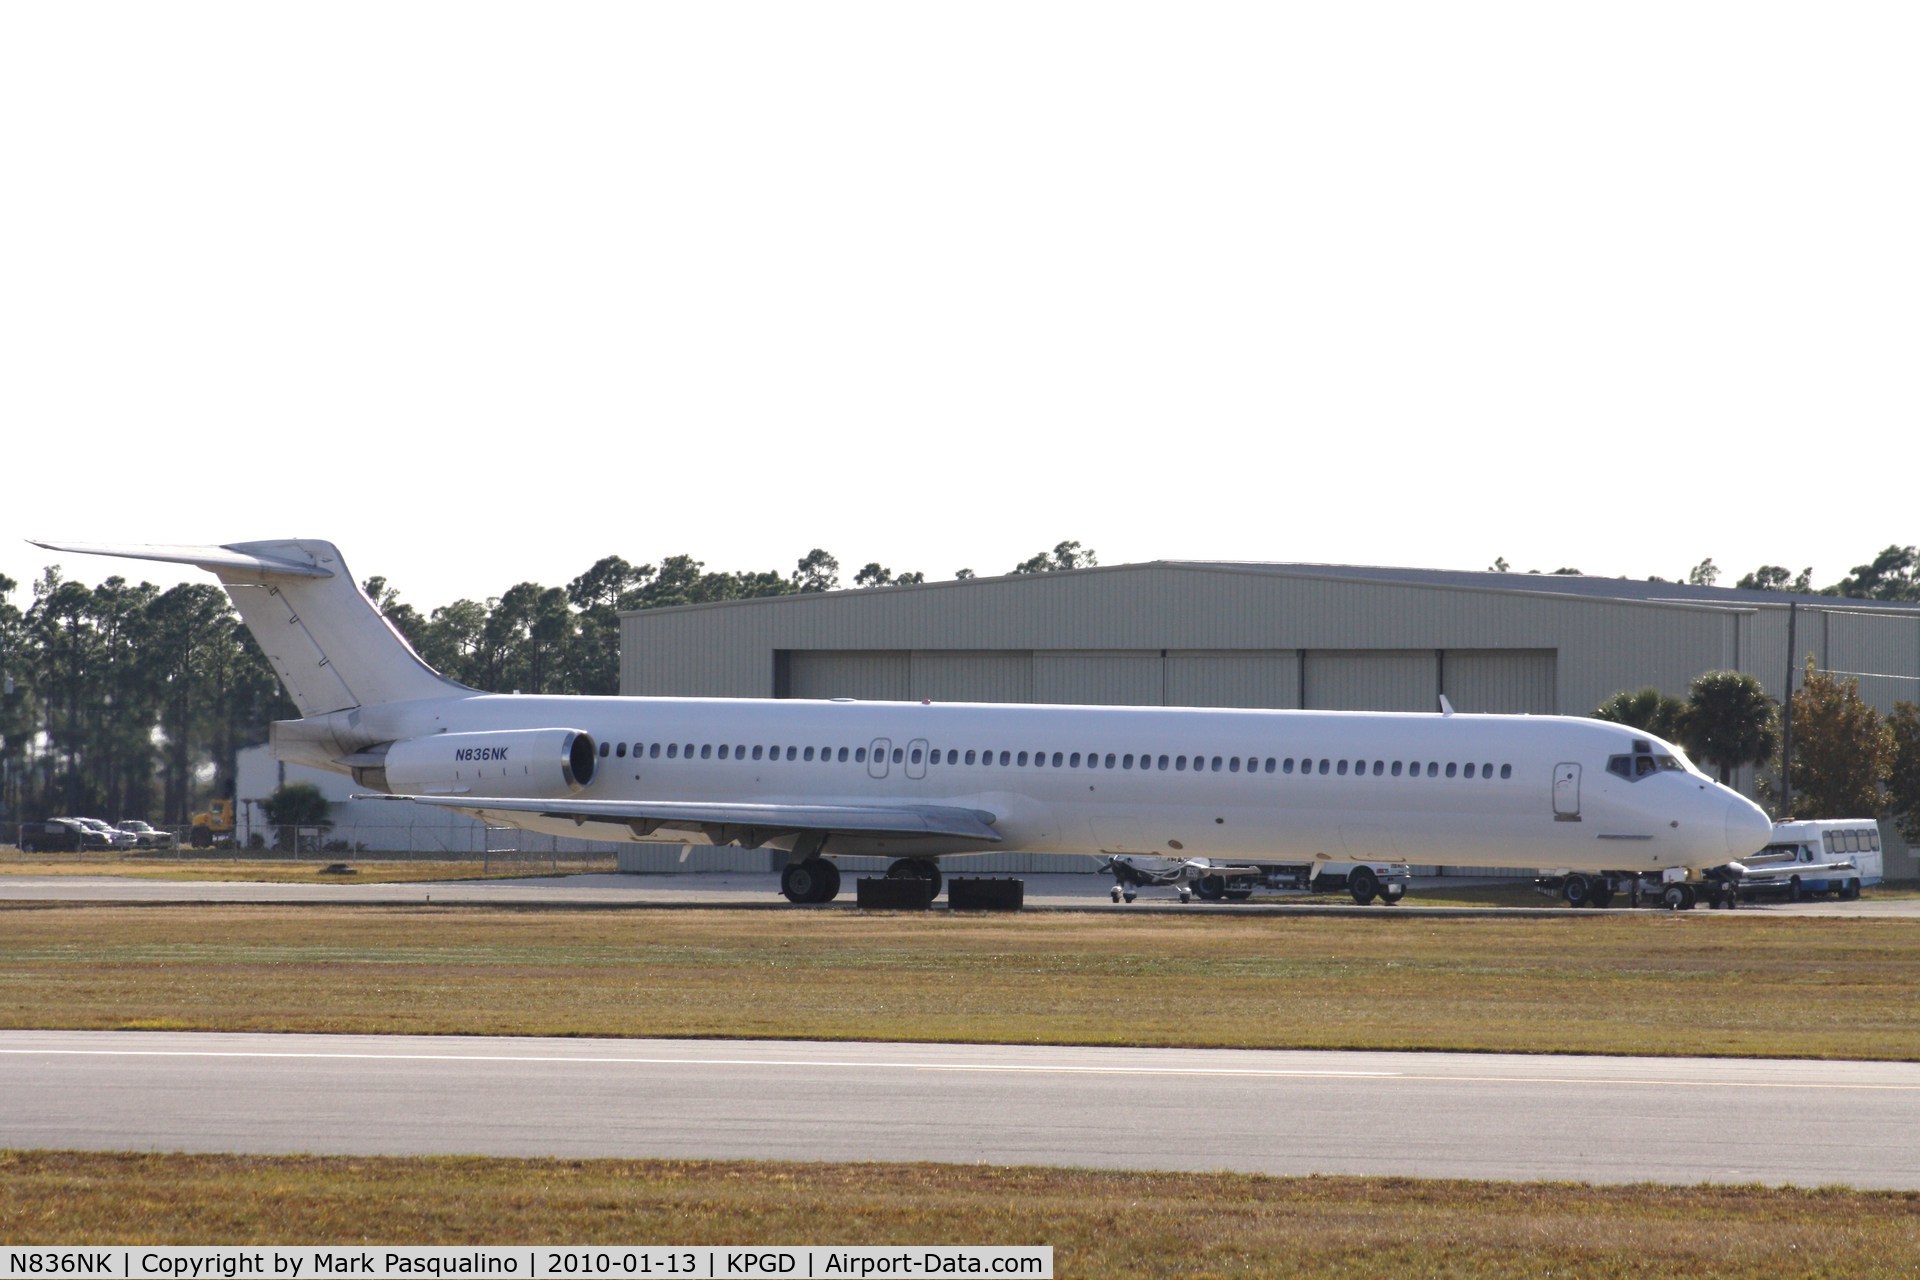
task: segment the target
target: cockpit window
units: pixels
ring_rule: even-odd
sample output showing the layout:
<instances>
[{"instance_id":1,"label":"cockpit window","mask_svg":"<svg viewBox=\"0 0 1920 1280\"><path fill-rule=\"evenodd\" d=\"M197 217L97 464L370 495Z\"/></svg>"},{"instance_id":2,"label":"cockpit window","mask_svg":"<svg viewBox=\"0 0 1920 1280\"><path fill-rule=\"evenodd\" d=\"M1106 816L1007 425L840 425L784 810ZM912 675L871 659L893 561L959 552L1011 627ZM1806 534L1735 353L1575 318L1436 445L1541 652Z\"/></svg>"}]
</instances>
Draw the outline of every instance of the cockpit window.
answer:
<instances>
[{"instance_id":1,"label":"cockpit window","mask_svg":"<svg viewBox=\"0 0 1920 1280\"><path fill-rule=\"evenodd\" d=\"M1662 772L1687 772L1686 764L1671 754L1653 754L1650 743L1636 739L1634 753L1610 756L1606 771L1632 782Z\"/></svg>"}]
</instances>

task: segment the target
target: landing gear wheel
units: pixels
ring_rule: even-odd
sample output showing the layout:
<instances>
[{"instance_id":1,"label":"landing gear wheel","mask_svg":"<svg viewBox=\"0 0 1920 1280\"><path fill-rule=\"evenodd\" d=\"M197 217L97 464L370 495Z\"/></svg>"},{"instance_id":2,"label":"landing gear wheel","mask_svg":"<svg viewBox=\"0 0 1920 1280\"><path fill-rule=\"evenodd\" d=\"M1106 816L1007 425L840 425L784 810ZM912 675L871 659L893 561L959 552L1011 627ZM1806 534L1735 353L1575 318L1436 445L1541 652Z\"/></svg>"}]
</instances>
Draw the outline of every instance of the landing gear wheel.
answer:
<instances>
[{"instance_id":1,"label":"landing gear wheel","mask_svg":"<svg viewBox=\"0 0 1920 1280\"><path fill-rule=\"evenodd\" d=\"M1356 904L1363 906L1368 905L1379 891L1378 879L1372 871L1365 867L1358 867L1348 876L1348 888Z\"/></svg>"},{"instance_id":2,"label":"landing gear wheel","mask_svg":"<svg viewBox=\"0 0 1920 1280\"><path fill-rule=\"evenodd\" d=\"M1218 901L1228 895L1225 877L1210 874L1195 881L1193 887L1196 894L1202 899L1208 901Z\"/></svg>"},{"instance_id":3,"label":"landing gear wheel","mask_svg":"<svg viewBox=\"0 0 1920 1280\"><path fill-rule=\"evenodd\" d=\"M890 879L924 879L932 882L930 898L938 899L944 882L937 861L924 857L896 859L887 869L886 876Z\"/></svg>"},{"instance_id":4,"label":"landing gear wheel","mask_svg":"<svg viewBox=\"0 0 1920 1280\"><path fill-rule=\"evenodd\" d=\"M1610 883L1604 879L1595 879L1590 886L1588 900L1588 905L1595 908L1604 908L1609 905L1613 896L1613 891Z\"/></svg>"},{"instance_id":5,"label":"landing gear wheel","mask_svg":"<svg viewBox=\"0 0 1920 1280\"><path fill-rule=\"evenodd\" d=\"M1562 897L1568 906L1578 908L1589 905L1593 885L1584 875L1574 874L1566 877L1562 887Z\"/></svg>"},{"instance_id":6,"label":"landing gear wheel","mask_svg":"<svg viewBox=\"0 0 1920 1280\"><path fill-rule=\"evenodd\" d=\"M1118 904L1122 901L1122 891L1120 887L1116 886L1110 890L1111 900L1113 903Z\"/></svg>"},{"instance_id":7,"label":"landing gear wheel","mask_svg":"<svg viewBox=\"0 0 1920 1280\"><path fill-rule=\"evenodd\" d=\"M1684 884L1671 884L1662 891L1662 905L1671 910L1690 910L1696 905L1696 893L1692 887Z\"/></svg>"},{"instance_id":8,"label":"landing gear wheel","mask_svg":"<svg viewBox=\"0 0 1920 1280\"><path fill-rule=\"evenodd\" d=\"M798 904L817 904L831 901L838 893L840 886L840 875L837 867L824 859L812 858L801 862L789 864L781 874L781 891L789 901Z\"/></svg>"},{"instance_id":9,"label":"landing gear wheel","mask_svg":"<svg viewBox=\"0 0 1920 1280\"><path fill-rule=\"evenodd\" d=\"M1252 888L1233 888L1224 891L1224 897L1229 901L1245 901L1251 898L1253 892Z\"/></svg>"}]
</instances>

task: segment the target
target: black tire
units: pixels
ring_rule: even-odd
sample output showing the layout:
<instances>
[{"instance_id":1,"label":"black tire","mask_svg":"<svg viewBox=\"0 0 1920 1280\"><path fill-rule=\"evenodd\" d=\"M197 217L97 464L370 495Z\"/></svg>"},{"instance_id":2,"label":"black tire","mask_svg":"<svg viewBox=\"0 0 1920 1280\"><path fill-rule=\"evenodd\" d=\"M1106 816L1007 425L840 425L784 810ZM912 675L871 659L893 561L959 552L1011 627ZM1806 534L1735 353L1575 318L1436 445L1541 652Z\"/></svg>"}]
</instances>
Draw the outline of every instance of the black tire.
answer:
<instances>
[{"instance_id":1,"label":"black tire","mask_svg":"<svg viewBox=\"0 0 1920 1280\"><path fill-rule=\"evenodd\" d=\"M1349 874L1347 882L1349 891L1357 905L1367 906L1378 893L1379 887L1378 879L1372 871L1365 867L1357 867Z\"/></svg>"},{"instance_id":2,"label":"black tire","mask_svg":"<svg viewBox=\"0 0 1920 1280\"><path fill-rule=\"evenodd\" d=\"M1613 890L1609 882L1603 878L1592 881L1589 892L1588 905L1594 908L1605 908L1609 906L1613 896Z\"/></svg>"},{"instance_id":3,"label":"black tire","mask_svg":"<svg viewBox=\"0 0 1920 1280\"><path fill-rule=\"evenodd\" d=\"M1690 899L1691 895L1683 885L1673 884L1665 887L1662 891L1661 901L1663 906L1670 910L1681 910L1691 905Z\"/></svg>"},{"instance_id":4,"label":"black tire","mask_svg":"<svg viewBox=\"0 0 1920 1280\"><path fill-rule=\"evenodd\" d=\"M1799 902L1804 900L1806 895L1803 890L1801 881L1798 876L1790 877L1788 896L1791 902Z\"/></svg>"},{"instance_id":5,"label":"black tire","mask_svg":"<svg viewBox=\"0 0 1920 1280\"><path fill-rule=\"evenodd\" d=\"M1234 888L1225 890L1224 895L1228 901L1245 901L1250 899L1253 893L1252 888Z\"/></svg>"},{"instance_id":6,"label":"black tire","mask_svg":"<svg viewBox=\"0 0 1920 1280\"><path fill-rule=\"evenodd\" d=\"M29 839L20 841L20 848L23 854L35 854L39 852L37 843Z\"/></svg>"},{"instance_id":7,"label":"black tire","mask_svg":"<svg viewBox=\"0 0 1920 1280\"><path fill-rule=\"evenodd\" d=\"M1193 887L1196 894L1202 899L1208 901L1218 901L1228 895L1225 878L1217 875L1203 876L1195 881Z\"/></svg>"},{"instance_id":8,"label":"black tire","mask_svg":"<svg viewBox=\"0 0 1920 1280\"><path fill-rule=\"evenodd\" d=\"M1566 877L1562 887L1562 897L1568 906L1578 908L1588 906L1592 889L1591 883L1584 875L1574 874Z\"/></svg>"},{"instance_id":9,"label":"black tire","mask_svg":"<svg viewBox=\"0 0 1920 1280\"><path fill-rule=\"evenodd\" d=\"M812 904L830 900L830 896L822 896L829 885L828 871L834 872L833 880L837 880L837 870L824 860L815 858L788 865L781 874L781 893L791 902L798 904Z\"/></svg>"},{"instance_id":10,"label":"black tire","mask_svg":"<svg viewBox=\"0 0 1920 1280\"><path fill-rule=\"evenodd\" d=\"M897 858L888 868L885 876L893 879L908 878L929 880L933 883L930 898L938 899L943 886L943 878L937 860L926 857Z\"/></svg>"},{"instance_id":11,"label":"black tire","mask_svg":"<svg viewBox=\"0 0 1920 1280\"><path fill-rule=\"evenodd\" d=\"M191 829L190 840L192 847L200 849L210 848L213 842L211 830L207 826L196 825Z\"/></svg>"}]
</instances>

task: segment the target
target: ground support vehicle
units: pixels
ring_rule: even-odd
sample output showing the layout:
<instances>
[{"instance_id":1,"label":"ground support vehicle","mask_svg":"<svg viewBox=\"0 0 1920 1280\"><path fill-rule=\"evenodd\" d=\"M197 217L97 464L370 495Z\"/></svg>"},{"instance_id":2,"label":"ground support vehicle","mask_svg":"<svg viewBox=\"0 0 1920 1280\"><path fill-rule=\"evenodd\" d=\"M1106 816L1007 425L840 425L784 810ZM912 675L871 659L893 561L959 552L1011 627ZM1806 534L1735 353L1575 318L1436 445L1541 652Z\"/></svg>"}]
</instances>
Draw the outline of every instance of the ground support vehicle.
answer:
<instances>
[{"instance_id":1,"label":"ground support vehicle","mask_svg":"<svg viewBox=\"0 0 1920 1280\"><path fill-rule=\"evenodd\" d=\"M1253 875L1207 876L1195 881L1194 890L1204 900L1246 900L1258 889L1281 893L1349 893L1357 904L1365 906L1377 898L1385 905L1393 905L1403 899L1412 877L1408 863L1369 863L1314 863L1250 864Z\"/></svg>"},{"instance_id":2,"label":"ground support vehicle","mask_svg":"<svg viewBox=\"0 0 1920 1280\"><path fill-rule=\"evenodd\" d=\"M195 848L210 848L216 845L230 845L235 839L235 803L229 799L215 799L210 801L208 811L192 815L188 841Z\"/></svg>"},{"instance_id":3,"label":"ground support vehicle","mask_svg":"<svg viewBox=\"0 0 1920 1280\"><path fill-rule=\"evenodd\" d=\"M1794 901L1830 894L1842 899L1858 898L1863 887L1875 886L1883 881L1883 851L1877 822L1871 818L1787 821L1776 823L1770 843L1758 854L1742 861L1750 874L1741 887L1745 898L1781 896Z\"/></svg>"},{"instance_id":4,"label":"ground support vehicle","mask_svg":"<svg viewBox=\"0 0 1920 1280\"><path fill-rule=\"evenodd\" d=\"M1674 910L1690 910L1703 900L1713 909L1732 909L1742 902L1766 896L1784 896L1796 902L1812 895L1816 884L1842 898L1858 898L1862 881L1856 863L1850 859L1832 862L1800 862L1794 854L1782 855L1763 853L1742 861L1729 863L1692 874L1681 868L1669 869L1657 878L1628 872L1588 873L1563 873L1538 877L1534 884L1540 891L1558 896L1568 907L1608 907L1618 895L1628 898L1626 905L1638 907L1646 903Z\"/></svg>"}]
</instances>

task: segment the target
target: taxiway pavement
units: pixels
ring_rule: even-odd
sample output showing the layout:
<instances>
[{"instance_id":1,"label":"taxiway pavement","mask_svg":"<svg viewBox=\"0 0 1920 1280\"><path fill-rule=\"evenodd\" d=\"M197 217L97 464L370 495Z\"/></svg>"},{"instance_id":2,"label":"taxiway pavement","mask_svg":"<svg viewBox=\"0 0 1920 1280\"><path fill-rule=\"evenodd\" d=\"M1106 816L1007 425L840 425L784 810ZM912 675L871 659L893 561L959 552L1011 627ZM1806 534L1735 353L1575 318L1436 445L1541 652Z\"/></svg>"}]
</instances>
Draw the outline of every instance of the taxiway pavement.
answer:
<instances>
[{"instance_id":1,"label":"taxiway pavement","mask_svg":"<svg viewBox=\"0 0 1920 1280\"><path fill-rule=\"evenodd\" d=\"M1764 1183L1920 1190L1920 1064L1781 1060L1086 1048L916 1044L0 1031L0 1147L248 1152L977 1162L1155 1169L1674 1183Z\"/></svg>"}]
</instances>

